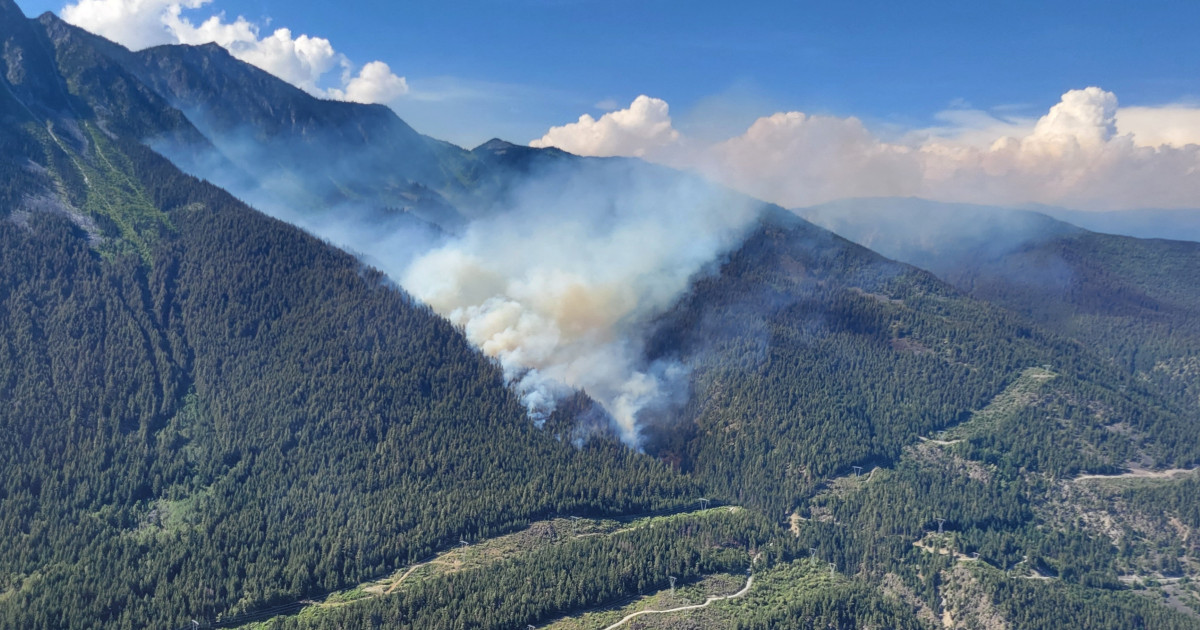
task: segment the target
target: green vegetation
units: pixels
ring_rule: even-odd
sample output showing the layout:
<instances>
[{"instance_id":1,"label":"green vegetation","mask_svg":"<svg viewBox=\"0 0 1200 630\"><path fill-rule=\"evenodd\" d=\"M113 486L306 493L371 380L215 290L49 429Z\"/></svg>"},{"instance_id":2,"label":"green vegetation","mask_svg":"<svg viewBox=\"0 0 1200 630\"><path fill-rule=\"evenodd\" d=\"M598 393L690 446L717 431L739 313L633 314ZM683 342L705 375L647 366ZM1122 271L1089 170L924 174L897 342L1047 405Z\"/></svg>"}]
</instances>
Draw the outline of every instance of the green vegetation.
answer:
<instances>
[{"instance_id":1,"label":"green vegetation","mask_svg":"<svg viewBox=\"0 0 1200 630\"><path fill-rule=\"evenodd\" d=\"M969 286L973 296L1003 305L1052 330L1081 341L1132 373L1149 372L1160 361L1195 354L1200 348L1200 296L1189 272L1200 259L1200 243L1137 239L1111 235L1083 232L1055 238L995 260L981 260L976 268L965 266L962 270L945 276L958 286ZM1061 273L1052 283L1043 279L1054 269ZM1011 273L1014 268L1023 270L1022 274Z\"/></svg>"},{"instance_id":2,"label":"green vegetation","mask_svg":"<svg viewBox=\"0 0 1200 630\"><path fill-rule=\"evenodd\" d=\"M358 627L403 628L449 627L508 628L551 620L575 610L588 608L669 587L668 576L676 576L681 583L690 583L706 575L721 572L745 573L751 565L752 553L760 558L756 563L766 567L797 553L793 539L779 536L777 528L749 510L720 510L648 520L606 535L570 537L517 556L406 585L393 595L363 601L354 605L321 609L310 614L278 619L267 627L279 628Z\"/></svg>"},{"instance_id":3,"label":"green vegetation","mask_svg":"<svg viewBox=\"0 0 1200 630\"><path fill-rule=\"evenodd\" d=\"M8 0L0 0L7 63L26 64L5 75L0 104L0 444L0 627L63 628L229 625L287 613L260 625L270 628L506 628L537 624L577 627L616 622L630 612L697 604L755 582L745 596L670 615L638 617L637 624L704 627L931 628L948 622L963 627L1194 628L1200 516L1196 479L1070 479L1141 467L1190 467L1200 460L1200 429L1190 412L1195 399L1188 247L1161 250L1073 233L1014 262L1105 260L1060 307L1051 299L1061 287L1010 290L975 279L961 291L921 270L888 260L782 212L768 212L743 245L656 322L648 358L677 358L691 369L691 391L682 408L664 411L643 455L601 434L577 449L570 439L594 403L582 391L564 401L539 431L494 364L471 347L453 326L393 287L379 272L185 174L140 142L149 138L192 148L208 142L168 100L192 99L212 110L206 131L228 132L249 119L262 134L241 161L260 159L300 178L289 150L360 156L301 194L313 199L382 199L410 195L451 221L456 211L433 191L485 203L538 163L571 158L492 142L470 153L420 136L382 108L318 102L210 46L128 53L51 18L13 23ZM738 506L633 519L635 514L692 508L700 495Z\"/></svg>"},{"instance_id":4,"label":"green vegetation","mask_svg":"<svg viewBox=\"0 0 1200 630\"><path fill-rule=\"evenodd\" d=\"M1149 598L1134 594L1088 589L1056 582L1040 583L1018 579L1006 579L996 572L985 572L981 578L984 590L998 610L1014 627L1047 630L1066 627L1079 628L1104 628L1116 630L1126 628L1194 629L1200 624L1200 619L1172 610Z\"/></svg>"},{"instance_id":5,"label":"green vegetation","mask_svg":"<svg viewBox=\"0 0 1200 630\"><path fill-rule=\"evenodd\" d=\"M96 221L104 238L99 250L106 256L113 257L135 252L148 265L152 260L152 244L165 233L171 232L172 227L167 215L152 204L142 187L130 174L133 170L126 157L103 133L98 132L93 124L84 122L79 133L86 134L85 146L89 148L86 154L76 155L50 126L45 133L51 142L45 142L48 152L66 154L66 159L53 155L47 156L50 164L59 166L52 171L62 188L82 180L83 188L81 208ZM62 168L75 172L63 173Z\"/></svg>"},{"instance_id":6,"label":"green vegetation","mask_svg":"<svg viewBox=\"0 0 1200 630\"><path fill-rule=\"evenodd\" d=\"M1200 478L1192 475L1179 481L1151 483L1145 483L1125 489L1122 493L1125 499L1130 501L1137 507L1147 512L1164 511L1178 516L1188 527L1200 529Z\"/></svg>"},{"instance_id":7,"label":"green vegetation","mask_svg":"<svg viewBox=\"0 0 1200 630\"><path fill-rule=\"evenodd\" d=\"M968 298L924 272L885 259L788 215L769 217L715 275L698 280L692 293L662 318L651 344L651 356L677 356L693 368L692 395L678 424L662 430L652 443L655 452L676 460L728 500L759 507L782 520L828 477L849 474L853 467L894 464L907 444L970 420L977 409L998 428L966 439L969 458L1061 475L1118 470L1128 458L1145 455L1167 465L1183 465L1200 457L1200 429L1175 408L1166 407L1132 378L1076 345L1026 324L1006 311ZM1030 398L1027 405L1010 405L997 398L1008 390L1010 399ZM1037 383L1049 372L1043 365L1059 375L1051 385Z\"/></svg>"},{"instance_id":8,"label":"green vegetation","mask_svg":"<svg viewBox=\"0 0 1200 630\"><path fill-rule=\"evenodd\" d=\"M820 224L895 259L923 267L973 297L1001 306L1052 332L1081 343L1103 360L1154 385L1157 393L1196 409L1195 375L1172 369L1200 354L1200 291L1192 272L1200 261L1200 243L1127 237L1090 232L1034 212L960 204L945 204L915 199L864 199L843 201L799 211Z\"/></svg>"}]
</instances>

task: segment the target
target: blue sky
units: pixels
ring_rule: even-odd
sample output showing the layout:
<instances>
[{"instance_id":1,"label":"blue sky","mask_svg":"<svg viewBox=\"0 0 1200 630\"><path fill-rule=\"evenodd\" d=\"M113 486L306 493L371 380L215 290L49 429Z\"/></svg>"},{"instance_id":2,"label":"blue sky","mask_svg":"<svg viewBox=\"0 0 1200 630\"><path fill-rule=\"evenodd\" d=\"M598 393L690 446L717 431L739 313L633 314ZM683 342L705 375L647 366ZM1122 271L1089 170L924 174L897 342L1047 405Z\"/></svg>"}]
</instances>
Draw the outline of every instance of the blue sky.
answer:
<instances>
[{"instance_id":1,"label":"blue sky","mask_svg":"<svg viewBox=\"0 0 1200 630\"><path fill-rule=\"evenodd\" d=\"M445 98L437 102L399 102L394 107L421 130L468 145L497 134L519 142L538 137L550 126L573 121L582 113L599 114L598 102L625 106L640 93L669 101L678 128L718 134L746 126L756 117L784 110L834 114L911 127L928 124L936 113L954 104L1037 115L1069 89L1095 85L1119 94L1122 105L1194 102L1200 94L1200 76L1194 71L1200 56L1200 2L882 2L680 2L656 0L593 2L565 0L480 0L441 2L286 2L279 0L215 0L204 7L184 12L198 21L215 12L244 17L269 31L277 27L324 38L354 63L383 60L417 91L435 88ZM63 1L18 0L27 14L62 10Z\"/></svg>"}]
</instances>

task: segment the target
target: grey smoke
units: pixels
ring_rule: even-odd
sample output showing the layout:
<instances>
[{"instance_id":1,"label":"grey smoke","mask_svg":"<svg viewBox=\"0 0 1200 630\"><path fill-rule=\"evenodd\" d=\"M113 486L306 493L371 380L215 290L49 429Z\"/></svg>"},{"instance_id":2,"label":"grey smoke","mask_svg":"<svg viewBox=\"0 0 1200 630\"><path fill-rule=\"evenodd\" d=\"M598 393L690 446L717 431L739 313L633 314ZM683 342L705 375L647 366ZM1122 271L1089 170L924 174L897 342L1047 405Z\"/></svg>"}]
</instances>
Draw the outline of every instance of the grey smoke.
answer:
<instances>
[{"instance_id":1,"label":"grey smoke","mask_svg":"<svg viewBox=\"0 0 1200 630\"><path fill-rule=\"evenodd\" d=\"M629 160L576 162L541 173L516 187L508 202L472 222L463 234L419 257L398 276L406 289L460 326L471 341L503 364L536 419L550 412L567 387L583 389L606 408L624 442L637 447L642 437L638 414L646 406L672 396L686 381L686 370L676 362L646 363L643 358L643 335L650 320L673 304L696 274L742 240L745 230L762 205L692 177Z\"/></svg>"},{"instance_id":2,"label":"grey smoke","mask_svg":"<svg viewBox=\"0 0 1200 630\"><path fill-rule=\"evenodd\" d=\"M199 157L181 148L160 144L155 147L193 173L225 187L261 211L294 224L353 253L398 282L405 290L456 324L473 344L498 361L538 426L555 410L558 399L580 388L603 406L622 440L636 449L642 440L641 411L674 402L686 388L687 372L677 361L645 361L643 343L649 322L672 305L688 288L690 280L739 243L764 204L686 174L634 160L569 159L533 170L509 186L503 200L463 212L473 219L450 234L410 212L381 213L375 204L315 198L298 180L321 181L323 165L314 163L308 172L297 172L294 154L288 167L277 173L259 171L253 181L221 154ZM240 155L236 139L226 136L215 141L225 154Z\"/></svg>"}]
</instances>

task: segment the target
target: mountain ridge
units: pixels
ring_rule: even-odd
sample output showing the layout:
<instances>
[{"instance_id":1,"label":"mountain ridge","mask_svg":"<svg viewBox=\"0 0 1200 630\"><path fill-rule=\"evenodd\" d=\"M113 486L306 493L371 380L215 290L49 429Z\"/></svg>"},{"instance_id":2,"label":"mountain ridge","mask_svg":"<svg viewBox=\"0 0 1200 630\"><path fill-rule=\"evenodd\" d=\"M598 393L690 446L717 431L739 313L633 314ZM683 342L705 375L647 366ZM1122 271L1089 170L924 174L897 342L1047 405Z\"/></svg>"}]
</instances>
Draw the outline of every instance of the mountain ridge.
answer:
<instances>
[{"instance_id":1,"label":"mountain ridge","mask_svg":"<svg viewBox=\"0 0 1200 630\"><path fill-rule=\"evenodd\" d=\"M1163 363L1190 356L1200 349L1200 330L1193 324L1200 316L1200 292L1189 280L1188 270L1200 263L1200 245L1194 242L1136 238L1092 232L1039 213L978 206L880 199L843 202L799 211L815 221L897 259L925 268L975 297L1004 306L1044 326L1100 350L1104 356L1134 373L1152 374Z\"/></svg>"},{"instance_id":2,"label":"mountain ridge","mask_svg":"<svg viewBox=\"0 0 1200 630\"><path fill-rule=\"evenodd\" d=\"M1048 363L1084 382L1096 378L1119 396L1137 384L1105 367L1079 344L1038 329L998 307L970 297L919 268L887 258L781 210L767 214L742 246L730 254L716 273L697 280L694 290L660 318L648 346L651 359L680 354L692 371L693 395L683 412L683 430L669 423L653 450L685 456L695 466L714 468L700 477L742 501L762 501L773 515L806 494L818 479L845 473L853 465L885 465L919 437L961 422L1027 368ZM725 439L752 441L738 449L763 450L761 463L735 472L720 457ZM1139 422L1180 422L1173 410L1161 415L1148 409ZM755 490L758 474L771 475L767 486L786 491L772 497ZM728 486L731 474L751 475ZM796 468L807 470L802 476L785 472ZM1126 401L1124 414L1132 413L1132 403ZM947 384L930 391L929 382ZM1123 462L1109 460L1108 467L1120 467Z\"/></svg>"}]
</instances>

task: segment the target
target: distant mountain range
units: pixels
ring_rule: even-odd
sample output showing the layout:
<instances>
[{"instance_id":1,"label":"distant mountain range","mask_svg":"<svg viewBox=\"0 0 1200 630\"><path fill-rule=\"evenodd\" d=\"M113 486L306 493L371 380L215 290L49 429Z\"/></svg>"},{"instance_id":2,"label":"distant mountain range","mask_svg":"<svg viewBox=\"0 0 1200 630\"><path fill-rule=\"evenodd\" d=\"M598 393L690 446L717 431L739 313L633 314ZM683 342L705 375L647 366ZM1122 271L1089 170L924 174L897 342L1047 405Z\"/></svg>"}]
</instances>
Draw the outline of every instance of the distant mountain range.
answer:
<instances>
[{"instance_id":1,"label":"distant mountain range","mask_svg":"<svg viewBox=\"0 0 1200 630\"><path fill-rule=\"evenodd\" d=\"M1096 232L1150 239L1200 241L1200 210L1192 209L1173 209L1167 210L1145 209L1105 212L1092 212L1050 207L1031 207L1030 209Z\"/></svg>"},{"instance_id":2,"label":"distant mountain range","mask_svg":"<svg viewBox=\"0 0 1200 630\"><path fill-rule=\"evenodd\" d=\"M928 269L973 297L999 304L1059 333L1082 342L1132 373L1148 376L1175 373L1178 362L1191 363L1200 350L1200 287L1191 271L1200 265L1200 242L1136 238L1092 232L1036 212L905 199L866 199L843 201L798 211L801 215L885 255Z\"/></svg>"}]
</instances>

